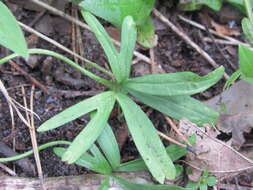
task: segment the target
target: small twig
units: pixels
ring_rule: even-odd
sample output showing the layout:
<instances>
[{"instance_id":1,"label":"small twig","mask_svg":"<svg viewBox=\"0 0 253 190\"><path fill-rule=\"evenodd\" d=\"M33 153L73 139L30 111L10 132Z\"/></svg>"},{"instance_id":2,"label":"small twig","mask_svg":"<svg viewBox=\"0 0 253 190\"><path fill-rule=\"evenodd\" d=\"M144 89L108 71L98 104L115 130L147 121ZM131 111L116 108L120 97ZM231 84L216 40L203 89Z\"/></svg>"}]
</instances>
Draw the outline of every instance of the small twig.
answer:
<instances>
[{"instance_id":1,"label":"small twig","mask_svg":"<svg viewBox=\"0 0 253 190\"><path fill-rule=\"evenodd\" d=\"M16 175L15 171L12 170L6 166L4 164L0 163L0 168L1 168L6 172L12 176L17 176L17 173Z\"/></svg>"},{"instance_id":2,"label":"small twig","mask_svg":"<svg viewBox=\"0 0 253 190\"><path fill-rule=\"evenodd\" d=\"M253 147L253 143L249 143L247 144L243 144L242 147Z\"/></svg>"},{"instance_id":3,"label":"small twig","mask_svg":"<svg viewBox=\"0 0 253 190\"><path fill-rule=\"evenodd\" d=\"M220 44L229 45L238 46L239 44L238 43L226 40L218 39L212 39L208 37L204 37L203 40L203 41L211 43L215 43L213 42Z\"/></svg>"},{"instance_id":4,"label":"small twig","mask_svg":"<svg viewBox=\"0 0 253 190\"><path fill-rule=\"evenodd\" d=\"M47 11L48 10L45 10L41 11L29 25L31 27L32 27L44 16Z\"/></svg>"},{"instance_id":5,"label":"small twig","mask_svg":"<svg viewBox=\"0 0 253 190\"><path fill-rule=\"evenodd\" d=\"M191 144L185 136L179 131L177 127L169 117L165 116L164 117L168 123L177 134L188 144L186 145L193 146Z\"/></svg>"},{"instance_id":6,"label":"small twig","mask_svg":"<svg viewBox=\"0 0 253 190\"><path fill-rule=\"evenodd\" d=\"M18 105L16 101L9 96L8 92L5 87L1 80L0 81L0 90L3 94L6 99L9 106L10 107L16 111L18 116L22 121L25 125L29 127L29 124L20 112L16 105Z\"/></svg>"},{"instance_id":7,"label":"small twig","mask_svg":"<svg viewBox=\"0 0 253 190\"><path fill-rule=\"evenodd\" d=\"M26 111L26 116L27 120L30 125L29 130L30 135L33 149L36 165L39 178L43 189L45 189L44 187L43 178L43 174L40 160L38 148L36 137L35 129L34 124L33 108L33 104L34 88L34 84L31 89L30 102L30 106L31 114ZM24 104L24 108L25 106L28 110L28 107L26 99L26 95L24 87L22 87L22 92Z\"/></svg>"},{"instance_id":8,"label":"small twig","mask_svg":"<svg viewBox=\"0 0 253 190\"><path fill-rule=\"evenodd\" d=\"M132 61L132 65L137 64L140 60L138 57L136 58Z\"/></svg>"},{"instance_id":9,"label":"small twig","mask_svg":"<svg viewBox=\"0 0 253 190\"><path fill-rule=\"evenodd\" d=\"M75 25L76 27L76 38L79 52L82 57L84 57L84 43L83 45L81 30L79 25ZM75 18L78 18L78 11L79 10L75 9ZM81 59L81 64L84 68L85 65L83 61Z\"/></svg>"},{"instance_id":10,"label":"small twig","mask_svg":"<svg viewBox=\"0 0 253 190\"><path fill-rule=\"evenodd\" d=\"M215 68L218 68L219 66L205 51L189 38L189 36L188 36L178 28L164 16L157 10L155 9L154 8L153 12L155 16L159 19L178 35L187 43L190 45L199 53ZM226 73L224 73L224 78L227 79L229 78L229 75Z\"/></svg>"},{"instance_id":11,"label":"small twig","mask_svg":"<svg viewBox=\"0 0 253 190\"><path fill-rule=\"evenodd\" d=\"M14 134L15 128L15 125L14 114L12 106L8 103L9 109L10 109L11 121L11 127L12 125L11 130L11 134ZM14 135L12 141L13 151L15 151L16 144L16 140L15 135ZM13 166L13 170L15 173L16 169L16 167L14 164Z\"/></svg>"},{"instance_id":12,"label":"small twig","mask_svg":"<svg viewBox=\"0 0 253 190\"><path fill-rule=\"evenodd\" d=\"M151 72L152 74L155 73L156 69L155 69L157 65L156 65L154 53L154 49L152 47L149 52L150 53L151 67Z\"/></svg>"},{"instance_id":13,"label":"small twig","mask_svg":"<svg viewBox=\"0 0 253 190\"><path fill-rule=\"evenodd\" d=\"M242 168L233 170L221 171L223 170L207 170L211 173L236 173L245 171L251 169L253 169L253 166L249 166L249 167ZM205 171L206 168L203 168L203 169L199 167L198 166L188 162L184 160L179 160L179 161L184 163L199 171Z\"/></svg>"},{"instance_id":14,"label":"small twig","mask_svg":"<svg viewBox=\"0 0 253 190\"><path fill-rule=\"evenodd\" d=\"M41 163L39 154L38 145L36 137L35 127L34 120L33 108L34 102L34 94L35 86L33 85L31 89L30 100L30 108L31 112L30 114L31 128L29 129L30 131L32 143L33 148L34 152L35 159L38 172L38 175L43 189L45 189L43 177L43 173Z\"/></svg>"},{"instance_id":15,"label":"small twig","mask_svg":"<svg viewBox=\"0 0 253 190\"><path fill-rule=\"evenodd\" d=\"M37 0L29 0L31 1L55 14L64 18L69 21L73 22L81 27L90 31L91 31L90 27L84 23L79 20L76 19L55 8L41 1ZM151 63L150 59L146 56L140 53L141 52L134 51L134 55L147 63ZM116 45L120 47L120 42L116 41L117 40L112 39L115 45Z\"/></svg>"},{"instance_id":16,"label":"small twig","mask_svg":"<svg viewBox=\"0 0 253 190\"><path fill-rule=\"evenodd\" d=\"M223 51L222 51L220 47L215 41L215 39L212 33L211 33L209 28L208 27L208 21L206 21L210 18L209 17L205 11L203 14L200 14L200 18L201 16L204 23L204 26L208 35L213 41L214 44L216 48L220 53L222 56L231 67L235 70L237 69L233 63L225 56Z\"/></svg>"},{"instance_id":17,"label":"small twig","mask_svg":"<svg viewBox=\"0 0 253 190\"><path fill-rule=\"evenodd\" d=\"M11 60L10 59L9 64L17 70L23 75L29 79L32 83L33 84L42 90L45 94L49 94L48 91L48 89L46 87L33 77L31 76L25 71L14 62Z\"/></svg>"},{"instance_id":18,"label":"small twig","mask_svg":"<svg viewBox=\"0 0 253 190\"><path fill-rule=\"evenodd\" d=\"M71 29L72 29L71 31L72 35L71 33L72 41L72 49L74 53L79 54L77 53L77 49L76 42L77 42L76 37L76 27L75 23L72 22ZM76 12L75 6L74 8L72 5L71 12L72 16L74 16ZM78 63L78 57L77 59L76 55L74 55L74 60L77 65Z\"/></svg>"},{"instance_id":19,"label":"small twig","mask_svg":"<svg viewBox=\"0 0 253 190\"><path fill-rule=\"evenodd\" d=\"M157 130L157 134L166 140L170 142L179 146L187 149L187 145L183 144L168 136Z\"/></svg>"},{"instance_id":20,"label":"small twig","mask_svg":"<svg viewBox=\"0 0 253 190\"><path fill-rule=\"evenodd\" d=\"M241 44L242 45L246 45L244 46L250 47L250 45L246 43L240 41L234 38L221 34L211 29L208 31L213 34L229 41L237 44L237 45ZM185 22L202 30L205 31L205 27L202 25L196 22L186 18L181 15L178 15L179 19Z\"/></svg>"}]
</instances>

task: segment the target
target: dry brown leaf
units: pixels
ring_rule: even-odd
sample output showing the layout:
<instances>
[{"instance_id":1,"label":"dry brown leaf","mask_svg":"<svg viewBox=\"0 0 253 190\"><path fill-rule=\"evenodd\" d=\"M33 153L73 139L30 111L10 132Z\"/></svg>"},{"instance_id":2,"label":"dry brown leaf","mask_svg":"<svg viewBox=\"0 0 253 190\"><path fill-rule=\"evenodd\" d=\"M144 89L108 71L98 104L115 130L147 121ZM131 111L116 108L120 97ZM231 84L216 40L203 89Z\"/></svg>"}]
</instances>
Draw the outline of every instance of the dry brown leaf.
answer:
<instances>
[{"instance_id":1,"label":"dry brown leaf","mask_svg":"<svg viewBox=\"0 0 253 190\"><path fill-rule=\"evenodd\" d=\"M249 133L251 130L253 122L253 113L239 113L237 114L228 115L224 114L221 115L217 125L218 125L221 130L226 133L228 133L232 132L233 146L237 147L238 149L245 143L244 132Z\"/></svg>"},{"instance_id":2,"label":"dry brown leaf","mask_svg":"<svg viewBox=\"0 0 253 190\"><path fill-rule=\"evenodd\" d=\"M253 85L244 81L240 81L236 83L230 88L222 93L222 94L217 96L206 102L208 106L222 113L218 122L218 129L226 133L232 133L232 145L238 148L245 142L244 133L248 132L252 129L253 125L253 101L252 96L248 96L253 93ZM223 110L220 108L223 107Z\"/></svg>"},{"instance_id":3,"label":"dry brown leaf","mask_svg":"<svg viewBox=\"0 0 253 190\"><path fill-rule=\"evenodd\" d=\"M212 26L216 31L217 32L220 34L224 35L233 36L238 36L240 35L240 31L237 29L233 29L228 27L224 25L219 24L215 22L212 20L211 19L211 24Z\"/></svg>"},{"instance_id":4,"label":"dry brown leaf","mask_svg":"<svg viewBox=\"0 0 253 190\"><path fill-rule=\"evenodd\" d=\"M208 125L204 127L200 128L193 123L189 121L185 120L181 120L179 124L179 130L186 136L190 136L194 134L197 135L195 148L197 151L196 155L192 153L189 153L186 158L187 163L193 168L193 175L189 177L192 179L199 177L199 171L207 169L210 172L217 177L223 178L231 174L236 175L248 169L253 169L253 161L247 158L235 150L230 146L230 142L225 143L217 139L216 138L219 133L215 128Z\"/></svg>"}]
</instances>

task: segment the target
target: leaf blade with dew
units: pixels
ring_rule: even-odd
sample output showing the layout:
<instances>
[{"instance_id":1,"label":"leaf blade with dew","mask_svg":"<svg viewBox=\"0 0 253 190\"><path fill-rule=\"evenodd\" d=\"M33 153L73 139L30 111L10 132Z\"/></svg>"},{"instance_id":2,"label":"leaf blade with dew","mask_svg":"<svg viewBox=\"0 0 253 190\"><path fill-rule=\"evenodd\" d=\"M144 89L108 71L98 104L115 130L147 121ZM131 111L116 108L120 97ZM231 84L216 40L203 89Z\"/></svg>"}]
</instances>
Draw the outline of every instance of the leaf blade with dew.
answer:
<instances>
[{"instance_id":1,"label":"leaf blade with dew","mask_svg":"<svg viewBox=\"0 0 253 190\"><path fill-rule=\"evenodd\" d=\"M121 80L124 80L128 78L130 74L130 71L132 62L133 54L136 42L137 34L136 26L132 17L131 16L127 16L124 20L122 25L121 36L121 47L119 57L119 61L120 69L122 72L122 76Z\"/></svg>"},{"instance_id":2,"label":"leaf blade with dew","mask_svg":"<svg viewBox=\"0 0 253 190\"><path fill-rule=\"evenodd\" d=\"M161 74L155 74L147 75L130 79L123 84L124 88L135 91L152 95L165 96L189 95L195 94L203 91L207 89L216 83L222 78L224 71L224 67L222 66L207 75L202 77L194 73L190 72L184 72Z\"/></svg>"},{"instance_id":3,"label":"leaf blade with dew","mask_svg":"<svg viewBox=\"0 0 253 190\"><path fill-rule=\"evenodd\" d=\"M0 44L18 54L23 57L27 59L29 55L28 52L27 44L25 40L24 35L16 20L16 19L4 3L0 1L0 25L1 23L0 32Z\"/></svg>"},{"instance_id":4,"label":"leaf blade with dew","mask_svg":"<svg viewBox=\"0 0 253 190\"><path fill-rule=\"evenodd\" d=\"M88 150L97 139L102 132L104 128L105 127L110 114L113 108L115 102L115 98L113 92L110 92L111 96L108 97L99 102L101 103L100 104L94 117L92 118L91 119L87 125L78 135L73 141L72 143L62 157L62 160L68 162L69 164L73 163L80 158L81 155Z\"/></svg>"},{"instance_id":5,"label":"leaf blade with dew","mask_svg":"<svg viewBox=\"0 0 253 190\"><path fill-rule=\"evenodd\" d=\"M147 166L154 177L158 182L163 183L166 177L167 178L171 179L175 178L176 172L175 168L171 160L167 154L165 149L153 125L144 112L140 108L140 107L133 102L130 98L123 94L117 94L117 99L123 111L126 120L128 125L129 130L136 146Z\"/></svg>"},{"instance_id":6,"label":"leaf blade with dew","mask_svg":"<svg viewBox=\"0 0 253 190\"><path fill-rule=\"evenodd\" d=\"M97 140L97 142L99 145L99 146L103 152L110 164L113 169L118 167L120 164L120 151L117 142L116 138L112 130L110 125L107 123L103 131Z\"/></svg>"},{"instance_id":7,"label":"leaf blade with dew","mask_svg":"<svg viewBox=\"0 0 253 190\"><path fill-rule=\"evenodd\" d=\"M61 126L79 117L97 109L102 102L112 96L113 96L113 92L109 91L97 95L82 101L66 109L48 120L41 125L37 130L39 132L41 132L51 130Z\"/></svg>"},{"instance_id":8,"label":"leaf blade with dew","mask_svg":"<svg viewBox=\"0 0 253 190\"><path fill-rule=\"evenodd\" d=\"M84 10L81 11L81 12L84 19L90 27L95 35L97 40L98 40L104 51L106 55L113 73L117 80L120 81L122 77L120 68L118 62L119 53L117 51L110 37L103 27L95 17L90 13Z\"/></svg>"},{"instance_id":9,"label":"leaf blade with dew","mask_svg":"<svg viewBox=\"0 0 253 190\"><path fill-rule=\"evenodd\" d=\"M183 118L186 118L197 124L201 125L205 123L214 123L217 121L219 114L201 102L189 96L155 96L137 92L132 90L128 91L135 97L141 101L145 104L169 116L179 120Z\"/></svg>"}]
</instances>

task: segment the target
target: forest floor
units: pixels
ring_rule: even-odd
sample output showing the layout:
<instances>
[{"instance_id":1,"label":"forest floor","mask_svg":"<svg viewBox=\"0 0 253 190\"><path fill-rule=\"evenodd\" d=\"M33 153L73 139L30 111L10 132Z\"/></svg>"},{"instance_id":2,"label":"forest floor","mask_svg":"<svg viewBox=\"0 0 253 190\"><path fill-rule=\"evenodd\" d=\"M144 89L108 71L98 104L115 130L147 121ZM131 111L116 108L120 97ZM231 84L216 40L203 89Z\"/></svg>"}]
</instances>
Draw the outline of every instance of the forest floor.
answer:
<instances>
[{"instance_id":1,"label":"forest floor","mask_svg":"<svg viewBox=\"0 0 253 190\"><path fill-rule=\"evenodd\" d=\"M24 97L29 103L32 91L31 87L35 84L33 111L39 115L40 119L35 119L35 126L37 126L66 108L82 100L98 93L105 88L61 62L53 58L41 55L32 55L28 61L17 59L0 67L0 79L8 90L10 96L18 102L24 105ZM181 12L175 9L175 5L167 6L162 2L158 2L156 8L179 29L203 50L219 65L223 65L230 76L238 67L238 61L237 46L214 42L218 37L205 30L201 30L180 19L179 15L215 30L219 33L210 23L215 23L220 27L231 26L231 32L239 31L239 35L230 37L243 41L238 11L226 6L222 11L218 12L207 10L192 12ZM157 46L151 50L144 49L137 45L136 51L155 61L151 64L135 57L132 72L133 77L151 73L166 73L186 71L191 71L200 75L205 75L215 68L177 33L163 23L160 19L153 15L158 41ZM31 27L84 57L107 68L106 58L97 40L91 32L45 9L19 1L12 0L7 3L19 21ZM11 116L6 99L0 94L0 141L18 153L25 152L32 149L31 139L27 126L14 114L16 125L12 126ZM68 165L61 161L50 148L40 152L40 157L44 177L79 175L91 172L75 165ZM71 141L83 128L89 119L86 115L74 121L69 123L58 129L37 134L37 141L39 145L56 140L66 140ZM120 144L122 158L126 161L139 157L132 139L127 136L127 129L120 119L113 114L109 121L112 126ZM74 56L67 53L35 35L26 31L25 34L30 48L41 48L56 51L76 61L80 64L85 64ZM162 114L142 105L156 127L164 133L169 134L170 130L167 123ZM208 90L195 96L199 100L206 101L222 93L225 78ZM30 169L15 167L16 175L23 177L37 177L34 157L30 156L27 160ZM253 187L252 172L248 172L243 178L238 175L228 180L238 185L247 185ZM77 19L82 19L78 16L76 7L68 3L55 6ZM108 23L103 22L110 35L118 41L119 32ZM223 133L218 137L225 142L232 137L231 133ZM10 54L8 50L0 48L0 58ZM246 134L246 142L253 136L252 132ZM0 156L4 152L0 145ZM7 166L13 169L12 163Z\"/></svg>"}]
</instances>

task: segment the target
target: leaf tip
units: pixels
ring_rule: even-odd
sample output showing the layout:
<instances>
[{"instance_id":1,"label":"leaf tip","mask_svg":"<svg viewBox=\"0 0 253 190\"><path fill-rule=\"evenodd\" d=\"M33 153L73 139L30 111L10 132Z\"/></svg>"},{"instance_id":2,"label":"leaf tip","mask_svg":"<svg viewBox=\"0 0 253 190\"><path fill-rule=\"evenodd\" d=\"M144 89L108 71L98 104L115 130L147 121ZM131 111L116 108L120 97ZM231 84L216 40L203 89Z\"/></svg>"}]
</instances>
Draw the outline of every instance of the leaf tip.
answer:
<instances>
[{"instance_id":1,"label":"leaf tip","mask_svg":"<svg viewBox=\"0 0 253 190\"><path fill-rule=\"evenodd\" d=\"M37 130L37 132L43 132L47 131L44 126L43 124L40 126L39 127Z\"/></svg>"}]
</instances>

